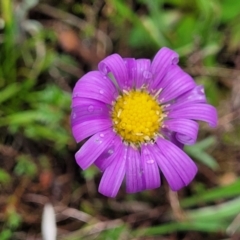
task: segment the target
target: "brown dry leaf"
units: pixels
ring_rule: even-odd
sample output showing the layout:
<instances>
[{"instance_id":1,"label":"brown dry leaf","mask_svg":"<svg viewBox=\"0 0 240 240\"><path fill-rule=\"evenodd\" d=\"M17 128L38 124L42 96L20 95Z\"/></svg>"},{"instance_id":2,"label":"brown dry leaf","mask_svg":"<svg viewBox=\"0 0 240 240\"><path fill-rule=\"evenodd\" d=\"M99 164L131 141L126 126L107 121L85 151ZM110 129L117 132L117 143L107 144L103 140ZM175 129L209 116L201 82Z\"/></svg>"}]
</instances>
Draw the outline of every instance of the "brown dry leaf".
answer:
<instances>
[{"instance_id":1,"label":"brown dry leaf","mask_svg":"<svg viewBox=\"0 0 240 240\"><path fill-rule=\"evenodd\" d=\"M224 174L220 177L219 176L218 182L219 180L219 184L223 186L228 185L235 182L237 178L236 174L232 172L228 172Z\"/></svg>"},{"instance_id":2,"label":"brown dry leaf","mask_svg":"<svg viewBox=\"0 0 240 240\"><path fill-rule=\"evenodd\" d=\"M59 31L58 33L58 37L59 43L63 49L65 51L71 53L75 53L79 51L80 43L80 41L77 35L74 31L70 29L65 29L67 30Z\"/></svg>"},{"instance_id":3,"label":"brown dry leaf","mask_svg":"<svg viewBox=\"0 0 240 240\"><path fill-rule=\"evenodd\" d=\"M104 56L99 56L96 52L96 46L93 44L88 44L88 41L84 41L80 39L80 38L76 32L70 28L64 28L66 29L58 28L57 31L57 35L59 43L63 50L69 53L80 57L85 61L93 66L97 64Z\"/></svg>"},{"instance_id":4,"label":"brown dry leaf","mask_svg":"<svg viewBox=\"0 0 240 240\"><path fill-rule=\"evenodd\" d=\"M50 188L52 184L53 178L53 174L52 172L47 170L48 171L45 171L41 172L40 176L39 177L39 181L42 189L45 190Z\"/></svg>"}]
</instances>

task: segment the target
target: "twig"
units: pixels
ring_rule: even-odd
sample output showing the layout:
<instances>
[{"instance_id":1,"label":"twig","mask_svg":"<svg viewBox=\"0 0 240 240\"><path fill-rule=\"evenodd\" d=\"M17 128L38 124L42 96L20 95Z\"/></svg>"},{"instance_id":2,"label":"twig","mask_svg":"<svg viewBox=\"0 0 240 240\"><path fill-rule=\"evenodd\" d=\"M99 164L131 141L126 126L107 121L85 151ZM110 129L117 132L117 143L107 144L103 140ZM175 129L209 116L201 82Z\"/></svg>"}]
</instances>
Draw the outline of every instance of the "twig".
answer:
<instances>
[{"instance_id":1,"label":"twig","mask_svg":"<svg viewBox=\"0 0 240 240\"><path fill-rule=\"evenodd\" d=\"M123 223L121 220L117 219L115 220L114 220L103 222L99 222L93 225L91 225L76 231L71 233L66 236L62 237L61 240L77 240L84 237L85 236L87 236L100 233L103 231L116 228L123 224Z\"/></svg>"},{"instance_id":2,"label":"twig","mask_svg":"<svg viewBox=\"0 0 240 240\"><path fill-rule=\"evenodd\" d=\"M218 67L202 67L197 66L193 67L185 68L185 71L192 75L210 76L213 77L219 77L219 80L223 82L227 87L231 88L233 85L233 84L232 80L237 78L240 79L240 70L226 68ZM229 80L228 81L224 80L221 79L225 78Z\"/></svg>"},{"instance_id":3,"label":"twig","mask_svg":"<svg viewBox=\"0 0 240 240\"><path fill-rule=\"evenodd\" d=\"M89 223L87 222L98 222L100 221L90 215L74 208L70 208L65 206L55 206L54 208L58 216L57 215L57 220L58 222L60 218L62 220L69 218L73 218L83 222ZM62 218L61 217L59 218L59 215L62 215L66 217L64 219Z\"/></svg>"},{"instance_id":4,"label":"twig","mask_svg":"<svg viewBox=\"0 0 240 240\"><path fill-rule=\"evenodd\" d=\"M48 201L49 203L49 198L45 196L39 194L27 193L29 194L25 194L23 197L24 200L28 202L39 203L37 204L45 205Z\"/></svg>"},{"instance_id":5,"label":"twig","mask_svg":"<svg viewBox=\"0 0 240 240\"><path fill-rule=\"evenodd\" d=\"M239 228L240 230L240 212L234 219L230 225L228 227L226 231L228 235L229 234L231 237Z\"/></svg>"},{"instance_id":6,"label":"twig","mask_svg":"<svg viewBox=\"0 0 240 240\"><path fill-rule=\"evenodd\" d=\"M224 126L236 119L239 118L240 110L236 110L236 111L231 112L219 118L218 124L219 128L220 126Z\"/></svg>"},{"instance_id":7,"label":"twig","mask_svg":"<svg viewBox=\"0 0 240 240\"><path fill-rule=\"evenodd\" d=\"M173 213L173 214L177 221L182 221L186 219L186 217L183 210L180 205L177 192L173 192L170 188L168 193L170 203Z\"/></svg>"}]
</instances>

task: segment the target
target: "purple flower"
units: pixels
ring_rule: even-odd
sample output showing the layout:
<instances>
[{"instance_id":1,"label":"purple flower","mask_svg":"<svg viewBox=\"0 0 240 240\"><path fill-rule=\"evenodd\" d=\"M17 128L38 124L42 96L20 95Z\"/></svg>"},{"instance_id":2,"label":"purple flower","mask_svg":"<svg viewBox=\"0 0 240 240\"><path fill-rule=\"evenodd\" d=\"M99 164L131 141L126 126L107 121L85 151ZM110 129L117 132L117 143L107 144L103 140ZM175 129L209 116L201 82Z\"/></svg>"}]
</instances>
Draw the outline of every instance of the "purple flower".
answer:
<instances>
[{"instance_id":1,"label":"purple flower","mask_svg":"<svg viewBox=\"0 0 240 240\"><path fill-rule=\"evenodd\" d=\"M98 192L110 197L115 197L125 176L126 182L126 189L129 194L147 189L157 188L161 185L160 172L164 175L172 190L176 191L190 183L197 172L196 164L182 151L183 146L194 144L198 133L198 124L195 120L205 121L212 127L217 126L217 116L216 109L207 103L203 87L196 85L193 79L178 66L178 54L165 47L157 53L152 62L148 59L121 58L118 54L110 55L99 63L97 71L92 71L86 74L77 82L73 92L71 122L73 135L77 142L87 140L75 156L78 164L82 169L86 169L94 163L103 173Z\"/></svg>"}]
</instances>

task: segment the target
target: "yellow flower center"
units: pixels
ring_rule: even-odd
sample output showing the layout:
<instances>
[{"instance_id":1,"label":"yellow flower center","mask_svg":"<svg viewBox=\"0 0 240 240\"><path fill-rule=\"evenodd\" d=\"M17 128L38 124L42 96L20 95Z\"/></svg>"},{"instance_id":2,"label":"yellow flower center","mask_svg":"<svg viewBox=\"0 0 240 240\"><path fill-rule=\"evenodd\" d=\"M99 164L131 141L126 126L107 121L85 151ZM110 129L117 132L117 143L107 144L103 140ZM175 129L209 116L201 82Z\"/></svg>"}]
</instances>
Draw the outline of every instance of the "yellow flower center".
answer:
<instances>
[{"instance_id":1,"label":"yellow flower center","mask_svg":"<svg viewBox=\"0 0 240 240\"><path fill-rule=\"evenodd\" d=\"M153 96L149 95L146 91L138 91L132 90L132 91L125 93L117 99L113 107L112 116L115 131L122 137L124 141L137 145L154 139L157 135L161 126L162 121L163 117L162 108Z\"/></svg>"}]
</instances>

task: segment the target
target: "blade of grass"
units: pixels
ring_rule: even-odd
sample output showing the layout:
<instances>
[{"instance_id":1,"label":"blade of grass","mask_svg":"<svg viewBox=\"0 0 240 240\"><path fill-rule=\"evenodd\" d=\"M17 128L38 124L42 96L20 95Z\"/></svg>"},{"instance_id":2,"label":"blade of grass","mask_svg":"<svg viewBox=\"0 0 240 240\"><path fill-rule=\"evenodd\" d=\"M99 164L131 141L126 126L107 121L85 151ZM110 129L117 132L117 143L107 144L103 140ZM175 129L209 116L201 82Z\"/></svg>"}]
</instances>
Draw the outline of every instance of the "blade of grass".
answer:
<instances>
[{"instance_id":1,"label":"blade of grass","mask_svg":"<svg viewBox=\"0 0 240 240\"><path fill-rule=\"evenodd\" d=\"M192 146L185 146L185 151L191 156L197 160L201 162L205 165L212 169L212 170L216 170L219 166L215 159L212 156L205 152L205 150L216 143L216 138L214 137L209 137L199 142Z\"/></svg>"},{"instance_id":2,"label":"blade of grass","mask_svg":"<svg viewBox=\"0 0 240 240\"><path fill-rule=\"evenodd\" d=\"M17 93L20 91L20 87L19 84L15 83L11 84L7 86L3 89L0 92L0 103L1 103L7 100L12 97Z\"/></svg>"},{"instance_id":3,"label":"blade of grass","mask_svg":"<svg viewBox=\"0 0 240 240\"><path fill-rule=\"evenodd\" d=\"M134 231L133 235L136 236L144 236L161 235L171 233L178 231L193 231L214 232L224 232L228 225L225 223L217 221L213 222L203 221L185 221L181 222L178 222L163 224L159 226L151 227L140 230L138 230Z\"/></svg>"},{"instance_id":4,"label":"blade of grass","mask_svg":"<svg viewBox=\"0 0 240 240\"><path fill-rule=\"evenodd\" d=\"M221 204L205 207L194 210L186 211L186 216L187 218L192 220L193 221L201 221L199 220L206 221L214 221L212 222L219 221L223 221L229 218L233 217L237 214L240 213L240 198L238 198L225 202Z\"/></svg>"},{"instance_id":5,"label":"blade of grass","mask_svg":"<svg viewBox=\"0 0 240 240\"><path fill-rule=\"evenodd\" d=\"M1 63L3 70L2 69L3 75L0 79L1 80L0 84L0 87L5 85L6 81L10 82L14 82L16 79L16 65L17 53L15 47L14 49L15 43L15 23L13 13L13 1L1 1L1 5L3 18L5 22L4 34L3 51L0 53L2 58L2 63Z\"/></svg>"},{"instance_id":6,"label":"blade of grass","mask_svg":"<svg viewBox=\"0 0 240 240\"><path fill-rule=\"evenodd\" d=\"M237 196L240 194L240 178L230 185L218 187L213 189L210 189L205 192L198 195L181 200L180 204L181 204L182 207L190 207L194 206L198 204L212 202L210 201L215 201L221 199Z\"/></svg>"}]
</instances>

